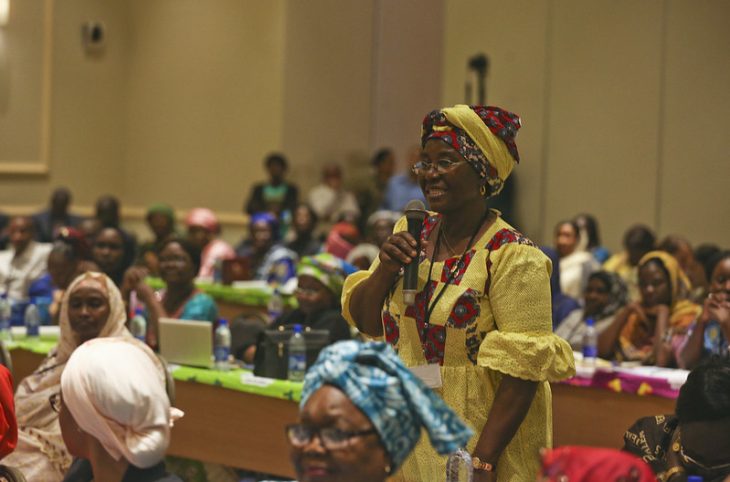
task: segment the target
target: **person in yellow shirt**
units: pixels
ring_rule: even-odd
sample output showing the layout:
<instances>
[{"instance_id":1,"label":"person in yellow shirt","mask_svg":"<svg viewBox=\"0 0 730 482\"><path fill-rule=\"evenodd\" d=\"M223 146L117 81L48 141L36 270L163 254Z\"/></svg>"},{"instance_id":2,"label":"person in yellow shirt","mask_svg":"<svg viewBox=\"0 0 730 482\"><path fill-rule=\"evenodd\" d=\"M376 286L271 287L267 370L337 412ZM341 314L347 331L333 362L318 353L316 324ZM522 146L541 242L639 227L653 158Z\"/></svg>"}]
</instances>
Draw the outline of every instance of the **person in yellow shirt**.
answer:
<instances>
[{"instance_id":1,"label":"person in yellow shirt","mask_svg":"<svg viewBox=\"0 0 730 482\"><path fill-rule=\"evenodd\" d=\"M654 234L651 229L643 225L635 225L628 229L624 235L623 241L624 251L611 256L603 265L604 270L618 274L627 286L630 301L638 301L640 298L638 283L638 266L639 262L644 255L655 248L656 239Z\"/></svg>"},{"instance_id":2,"label":"person in yellow shirt","mask_svg":"<svg viewBox=\"0 0 730 482\"><path fill-rule=\"evenodd\" d=\"M552 333L549 277L552 265L546 256L529 240L501 219L499 212L489 209L487 199L499 192L519 157L514 140L521 123L518 116L496 107L458 105L429 113L424 120L421 140L424 152L413 168L430 208L418 240L407 232L405 219L400 220L370 269L353 274L346 281L343 293L343 316L368 337L385 337L409 368L428 374L431 386L475 433L466 447L473 456L476 482L536 480L540 448L552 446L551 394L548 382L570 377L575 371L570 345ZM397 480L430 482L444 480L446 459L422 442L395 476ZM401 267L413 261L418 262L418 288L414 304L408 306L404 300Z\"/></svg>"}]
</instances>

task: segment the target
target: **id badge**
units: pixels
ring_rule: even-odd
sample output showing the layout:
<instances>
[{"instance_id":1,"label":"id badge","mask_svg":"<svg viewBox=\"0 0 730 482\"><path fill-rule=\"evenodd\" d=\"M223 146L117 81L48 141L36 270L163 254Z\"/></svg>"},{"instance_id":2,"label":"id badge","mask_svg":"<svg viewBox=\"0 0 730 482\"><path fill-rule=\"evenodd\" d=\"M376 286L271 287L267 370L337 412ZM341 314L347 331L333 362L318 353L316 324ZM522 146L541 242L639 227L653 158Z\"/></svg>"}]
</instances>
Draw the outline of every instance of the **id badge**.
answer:
<instances>
[{"instance_id":1,"label":"id badge","mask_svg":"<svg viewBox=\"0 0 730 482\"><path fill-rule=\"evenodd\" d=\"M430 364L426 365L421 365L410 368L411 372L419 378L430 388L434 389L442 387L442 378L439 364Z\"/></svg>"}]
</instances>

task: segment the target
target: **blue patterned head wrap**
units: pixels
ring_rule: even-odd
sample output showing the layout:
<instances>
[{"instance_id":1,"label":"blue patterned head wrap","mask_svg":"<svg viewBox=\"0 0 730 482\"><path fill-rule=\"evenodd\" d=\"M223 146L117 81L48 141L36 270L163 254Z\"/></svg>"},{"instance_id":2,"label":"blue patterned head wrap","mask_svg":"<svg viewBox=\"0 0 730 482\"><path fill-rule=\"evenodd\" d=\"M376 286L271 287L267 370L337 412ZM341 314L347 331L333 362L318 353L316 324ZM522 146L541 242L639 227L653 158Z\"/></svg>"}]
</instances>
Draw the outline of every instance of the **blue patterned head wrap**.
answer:
<instances>
[{"instance_id":1,"label":"blue patterned head wrap","mask_svg":"<svg viewBox=\"0 0 730 482\"><path fill-rule=\"evenodd\" d=\"M473 433L446 404L443 400L408 370L389 344L381 342L371 342L343 341L327 347L321 352L315 364L309 369L305 378L300 407L304 406L311 395L325 384L333 385L343 391L353 403L370 419L391 459L391 465L394 472L399 468L419 440L422 427L427 430L432 445L439 454L446 455L466 446Z\"/></svg>"},{"instance_id":2,"label":"blue patterned head wrap","mask_svg":"<svg viewBox=\"0 0 730 482\"><path fill-rule=\"evenodd\" d=\"M279 238L279 234L278 230L279 224L277 218L272 214L268 212L259 212L252 215L250 219L250 224L251 230L254 225L259 223L263 223L267 224L271 228L273 238L276 242Z\"/></svg>"}]
</instances>

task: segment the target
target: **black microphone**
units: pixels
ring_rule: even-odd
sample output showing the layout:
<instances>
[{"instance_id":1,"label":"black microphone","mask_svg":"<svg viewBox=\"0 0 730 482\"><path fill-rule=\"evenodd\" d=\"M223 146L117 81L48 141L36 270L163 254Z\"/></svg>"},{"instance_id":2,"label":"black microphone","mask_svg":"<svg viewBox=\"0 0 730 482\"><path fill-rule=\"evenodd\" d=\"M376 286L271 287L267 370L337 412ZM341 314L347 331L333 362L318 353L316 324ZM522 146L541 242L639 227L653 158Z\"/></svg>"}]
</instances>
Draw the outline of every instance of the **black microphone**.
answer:
<instances>
[{"instance_id":1,"label":"black microphone","mask_svg":"<svg viewBox=\"0 0 730 482\"><path fill-rule=\"evenodd\" d=\"M407 219L408 231L415 239L417 243L415 251L420 254L420 235L422 230L423 222L426 216L425 206L423 202L419 200L412 200L405 206L405 214ZM405 304L409 306L414 305L416 295L418 288L418 276L419 254L417 254L404 268L403 297Z\"/></svg>"}]
</instances>

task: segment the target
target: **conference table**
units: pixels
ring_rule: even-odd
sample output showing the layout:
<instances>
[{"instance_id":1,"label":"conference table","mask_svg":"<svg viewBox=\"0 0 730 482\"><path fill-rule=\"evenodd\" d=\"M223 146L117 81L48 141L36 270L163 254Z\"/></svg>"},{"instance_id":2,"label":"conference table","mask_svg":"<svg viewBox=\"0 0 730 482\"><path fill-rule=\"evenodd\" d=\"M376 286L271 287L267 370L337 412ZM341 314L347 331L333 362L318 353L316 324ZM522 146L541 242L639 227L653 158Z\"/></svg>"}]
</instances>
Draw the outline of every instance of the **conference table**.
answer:
<instances>
[{"instance_id":1,"label":"conference table","mask_svg":"<svg viewBox=\"0 0 730 482\"><path fill-rule=\"evenodd\" d=\"M175 382L175 406L184 411L186 415L175 424L168 454L286 477L295 477L288 459L288 448L283 428L296 420L301 388L299 383L255 377L250 371L241 369L221 371L171 365L170 369ZM591 376L577 377L565 383L552 384L555 445L575 444L619 448L622 444L623 433L636 419L649 415L672 413L677 392L682 376L670 383L660 376L635 375L629 370L624 372L597 372ZM41 334L41 338L31 341L20 339L9 345L16 381L32 373L55 342L54 337Z\"/></svg>"}]
</instances>

